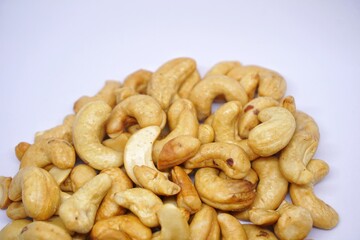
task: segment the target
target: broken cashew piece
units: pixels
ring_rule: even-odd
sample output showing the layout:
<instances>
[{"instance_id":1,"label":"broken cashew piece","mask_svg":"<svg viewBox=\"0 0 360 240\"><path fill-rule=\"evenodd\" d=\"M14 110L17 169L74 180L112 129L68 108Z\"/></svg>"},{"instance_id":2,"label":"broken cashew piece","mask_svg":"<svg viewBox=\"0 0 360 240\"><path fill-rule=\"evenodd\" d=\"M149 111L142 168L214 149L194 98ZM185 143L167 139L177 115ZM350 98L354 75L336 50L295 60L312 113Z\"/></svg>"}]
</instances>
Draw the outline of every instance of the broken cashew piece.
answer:
<instances>
[{"instance_id":1,"label":"broken cashew piece","mask_svg":"<svg viewBox=\"0 0 360 240\"><path fill-rule=\"evenodd\" d=\"M236 239L241 240L247 240L246 232L243 228L241 223L236 218L231 215L227 213L220 213L217 215L217 219L221 230L221 239L226 240L230 240L234 238L236 235Z\"/></svg>"},{"instance_id":2,"label":"broken cashew piece","mask_svg":"<svg viewBox=\"0 0 360 240\"><path fill-rule=\"evenodd\" d=\"M68 198L61 204L58 212L60 217L63 221L67 229L80 233L88 233L93 226L98 208L101 202L111 186L112 180L107 174L101 173L96 176L89 181Z\"/></svg>"},{"instance_id":3,"label":"broken cashew piece","mask_svg":"<svg viewBox=\"0 0 360 240\"><path fill-rule=\"evenodd\" d=\"M105 123L110 115L111 107L103 101L95 101L87 104L78 112L74 123L73 132L73 140L76 151L80 158L94 168L98 170L111 167L120 167L123 163L123 159L122 154L102 144L102 140L104 136Z\"/></svg>"}]
</instances>

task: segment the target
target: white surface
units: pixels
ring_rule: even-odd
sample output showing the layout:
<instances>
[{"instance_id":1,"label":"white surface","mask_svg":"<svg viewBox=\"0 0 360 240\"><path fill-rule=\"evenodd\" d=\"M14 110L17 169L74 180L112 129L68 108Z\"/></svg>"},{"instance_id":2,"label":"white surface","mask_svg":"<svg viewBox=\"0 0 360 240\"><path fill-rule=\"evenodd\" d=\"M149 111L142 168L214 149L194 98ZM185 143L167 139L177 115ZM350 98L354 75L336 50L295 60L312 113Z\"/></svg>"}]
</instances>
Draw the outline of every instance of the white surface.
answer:
<instances>
[{"instance_id":1,"label":"white surface","mask_svg":"<svg viewBox=\"0 0 360 240\"><path fill-rule=\"evenodd\" d=\"M73 102L82 95L94 95L107 79L122 79L128 74L140 68L153 70L172 57L187 56L195 58L202 73L220 60L239 60L245 64L258 64L278 71L286 77L288 85L288 94L295 97L298 108L308 113L316 119L321 131L321 141L316 157L327 160L332 170L325 180L316 187L316 194L335 208L340 213L340 223L335 229L328 231L313 229L308 239L357 239L360 220L358 173L360 167L359 150L360 96L360 1L142 1L46 1L25 1L1 0L0 5L0 106L1 112L0 165L0 175L12 176L17 172L18 164L13 147L20 141L32 142L34 133L54 126L60 123L65 115L72 112ZM9 221L4 210L0 212L0 229Z\"/></svg>"}]
</instances>

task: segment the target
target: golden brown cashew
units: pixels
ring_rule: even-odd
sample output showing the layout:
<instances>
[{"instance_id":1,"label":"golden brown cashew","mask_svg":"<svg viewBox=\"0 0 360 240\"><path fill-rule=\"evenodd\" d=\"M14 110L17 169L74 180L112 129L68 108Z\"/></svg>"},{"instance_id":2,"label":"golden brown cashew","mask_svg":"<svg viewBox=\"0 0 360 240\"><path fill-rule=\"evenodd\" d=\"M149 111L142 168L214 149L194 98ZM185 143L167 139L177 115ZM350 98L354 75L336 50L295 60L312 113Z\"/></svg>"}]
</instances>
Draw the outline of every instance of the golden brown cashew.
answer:
<instances>
[{"instance_id":1,"label":"golden brown cashew","mask_svg":"<svg viewBox=\"0 0 360 240\"><path fill-rule=\"evenodd\" d=\"M207 124L203 123L205 124L200 124L199 127L198 134L198 138L202 144L209 143L214 141L215 135L214 131L211 125Z\"/></svg>"},{"instance_id":2,"label":"golden brown cashew","mask_svg":"<svg viewBox=\"0 0 360 240\"><path fill-rule=\"evenodd\" d=\"M211 76L214 75L227 75L232 69L236 67L241 66L241 63L237 61L222 61L217 63L212 67L211 67L205 75L205 77Z\"/></svg>"},{"instance_id":3,"label":"golden brown cashew","mask_svg":"<svg viewBox=\"0 0 360 240\"><path fill-rule=\"evenodd\" d=\"M158 217L161 228L160 238L164 240L166 239L173 240L171 239L182 240L190 240L190 230L189 225L183 215L180 209L174 205L170 203L165 203L156 213Z\"/></svg>"},{"instance_id":4,"label":"golden brown cashew","mask_svg":"<svg viewBox=\"0 0 360 240\"><path fill-rule=\"evenodd\" d=\"M25 226L22 230L19 236L19 240L40 240L57 239L68 240L72 240L72 237L68 234L66 230L65 230L60 227L50 223L41 221L35 221Z\"/></svg>"},{"instance_id":5,"label":"golden brown cashew","mask_svg":"<svg viewBox=\"0 0 360 240\"><path fill-rule=\"evenodd\" d=\"M247 103L244 107L244 114L241 115L239 121L239 134L241 138L248 138L249 132L260 123L259 119L258 118L258 114L264 109L270 107L278 106L279 105L278 101L277 101L270 97L258 97L254 99L253 99Z\"/></svg>"},{"instance_id":6,"label":"golden brown cashew","mask_svg":"<svg viewBox=\"0 0 360 240\"><path fill-rule=\"evenodd\" d=\"M128 75L124 80L123 87L129 87L133 89L138 93L142 94L146 94L146 91L148 83L150 80L152 76L152 72L142 69L140 69Z\"/></svg>"},{"instance_id":7,"label":"golden brown cashew","mask_svg":"<svg viewBox=\"0 0 360 240\"><path fill-rule=\"evenodd\" d=\"M121 169L117 168L107 168L109 169L104 169L100 172L107 174L111 177L112 181L111 187L107 193L98 209L96 216L96 221L109 218L114 216L119 215L125 214L125 209L120 206L116 203L114 199L115 193L129 189L133 187L133 183L125 173Z\"/></svg>"},{"instance_id":8,"label":"golden brown cashew","mask_svg":"<svg viewBox=\"0 0 360 240\"><path fill-rule=\"evenodd\" d=\"M74 123L73 132L73 140L76 151L80 158L94 168L100 170L111 167L120 167L123 163L122 154L114 150L103 145L101 142L104 136L105 123L110 115L111 107L102 101L95 101L87 104L78 112Z\"/></svg>"},{"instance_id":9,"label":"golden brown cashew","mask_svg":"<svg viewBox=\"0 0 360 240\"><path fill-rule=\"evenodd\" d=\"M159 102L162 108L162 109L166 110L170 105L178 91L180 87L184 82L196 69L196 63L193 59L189 58L177 58L169 61L164 64L154 72L151 79L148 84L147 94L151 96Z\"/></svg>"},{"instance_id":10,"label":"golden brown cashew","mask_svg":"<svg viewBox=\"0 0 360 240\"><path fill-rule=\"evenodd\" d=\"M93 168L86 164L77 164L71 171L70 177L71 183L71 188L74 193L89 181L94 178L97 174L97 173Z\"/></svg>"},{"instance_id":11,"label":"golden brown cashew","mask_svg":"<svg viewBox=\"0 0 360 240\"><path fill-rule=\"evenodd\" d=\"M0 232L0 239L7 240L16 240L20 239L18 237L24 227L32 222L33 221L31 221L27 219L23 219L19 220L15 220L5 226Z\"/></svg>"},{"instance_id":12,"label":"golden brown cashew","mask_svg":"<svg viewBox=\"0 0 360 240\"><path fill-rule=\"evenodd\" d=\"M202 201L209 205L213 207L217 207L223 205L236 206L236 208L232 209L227 206L226 209L218 208L222 210L227 210L238 211L244 209L252 204L254 200L256 195L255 191L255 185L245 180L226 179L219 177L219 170L212 168L201 168L196 172L195 177L195 186L197 190ZM213 202L220 204L212 205Z\"/></svg>"},{"instance_id":13,"label":"golden brown cashew","mask_svg":"<svg viewBox=\"0 0 360 240\"><path fill-rule=\"evenodd\" d=\"M312 158L317 150L319 139L319 130L317 125L315 121L308 115L302 112L296 112L295 115L296 124L297 124L295 132L289 143L281 152L279 161L280 165L280 169L285 178L290 182L297 184L306 184L312 182L313 174L305 167Z\"/></svg>"},{"instance_id":14,"label":"golden brown cashew","mask_svg":"<svg viewBox=\"0 0 360 240\"><path fill-rule=\"evenodd\" d=\"M250 161L252 161L258 158L260 156L256 154L249 145L249 141L248 139L244 139L239 141L233 142L233 143L239 146L240 147L241 147L248 157Z\"/></svg>"},{"instance_id":15,"label":"golden brown cashew","mask_svg":"<svg viewBox=\"0 0 360 240\"><path fill-rule=\"evenodd\" d=\"M278 220L280 216L280 215L277 211L273 210L257 208L253 208L248 211L249 216L249 220L256 225L265 226L271 225L275 224Z\"/></svg>"},{"instance_id":16,"label":"golden brown cashew","mask_svg":"<svg viewBox=\"0 0 360 240\"><path fill-rule=\"evenodd\" d=\"M18 220L27 218L28 216L25 210L24 203L23 205L22 201L15 201L17 202L12 202L8 207L6 211L7 216L11 219L14 220Z\"/></svg>"},{"instance_id":17,"label":"golden brown cashew","mask_svg":"<svg viewBox=\"0 0 360 240\"><path fill-rule=\"evenodd\" d=\"M274 233L267 229L256 225L250 224L244 224L242 225L246 233L247 237L248 240L277 240L277 238Z\"/></svg>"},{"instance_id":18,"label":"golden brown cashew","mask_svg":"<svg viewBox=\"0 0 360 240\"><path fill-rule=\"evenodd\" d=\"M201 210L196 213L195 214L190 224L190 232L191 236L190 239L200 239L198 240L207 239L220 239L220 227L217 218L217 214L215 209L205 204L203 204Z\"/></svg>"},{"instance_id":19,"label":"golden brown cashew","mask_svg":"<svg viewBox=\"0 0 360 240\"><path fill-rule=\"evenodd\" d=\"M13 201L18 201L22 200L26 212L28 216L33 218L36 220L43 220L48 218L52 216L56 211L60 203L60 190L57 184L53 178L46 170L36 167L26 167L19 170L19 171L14 177L10 185L9 190L9 198Z\"/></svg>"},{"instance_id":20,"label":"golden brown cashew","mask_svg":"<svg viewBox=\"0 0 360 240\"><path fill-rule=\"evenodd\" d=\"M180 87L178 91L178 96L181 98L188 98L192 89L201 79L201 77L197 69L195 69L195 71L187 78L185 80Z\"/></svg>"},{"instance_id":21,"label":"golden brown cashew","mask_svg":"<svg viewBox=\"0 0 360 240\"><path fill-rule=\"evenodd\" d=\"M195 156L188 160L184 164L185 168L189 168L191 169L195 168L208 167L213 167L218 168L225 172L229 177L236 179L240 179L246 176L250 168L250 163L248 158L244 151L239 147L233 144L217 142L218 143L213 143L203 144Z\"/></svg>"},{"instance_id":22,"label":"golden brown cashew","mask_svg":"<svg viewBox=\"0 0 360 240\"><path fill-rule=\"evenodd\" d=\"M304 208L288 203L284 201L280 206L277 211L280 213L280 217L275 225L274 229L276 236L282 240L305 239L311 230L313 225L313 221L309 211Z\"/></svg>"},{"instance_id":23,"label":"golden brown cashew","mask_svg":"<svg viewBox=\"0 0 360 240\"><path fill-rule=\"evenodd\" d=\"M139 219L139 218L131 214L125 214L127 215L113 216L113 217L96 222L91 232L91 239L96 240L122 239L123 233L127 235L132 239L143 240L147 240L151 238L151 229L145 226Z\"/></svg>"},{"instance_id":24,"label":"golden brown cashew","mask_svg":"<svg viewBox=\"0 0 360 240\"><path fill-rule=\"evenodd\" d=\"M111 80L106 80L105 84L101 90L94 96L92 97L84 96L80 98L74 103L74 107L73 108L75 113L78 113L82 107L86 105L87 103L95 101L102 101L106 103L112 108L115 106L116 102L116 98L114 92L117 88L121 87L121 83L120 82Z\"/></svg>"},{"instance_id":25,"label":"golden brown cashew","mask_svg":"<svg viewBox=\"0 0 360 240\"><path fill-rule=\"evenodd\" d=\"M144 165L140 166L135 165L133 169L135 175L141 186L149 190L158 195L169 196L177 194L180 190L179 186L173 182L169 181L167 177L163 174L159 174L159 172L152 168L148 167Z\"/></svg>"},{"instance_id":26,"label":"golden brown cashew","mask_svg":"<svg viewBox=\"0 0 360 240\"><path fill-rule=\"evenodd\" d=\"M22 158L25 153L31 145L30 143L25 142L22 142L18 143L15 147L15 153L18 160L21 161Z\"/></svg>"},{"instance_id":27,"label":"golden brown cashew","mask_svg":"<svg viewBox=\"0 0 360 240\"><path fill-rule=\"evenodd\" d=\"M226 76L222 75L216 75L214 76L210 76L205 78L197 84L195 85L190 94L189 98L194 104L197 111L197 115L199 120L203 120L211 114L211 109L212 103L217 96L224 95L226 101L230 101L235 100L240 101L242 105L246 104L248 100L247 94L241 85L235 80Z\"/></svg>"},{"instance_id":28,"label":"golden brown cashew","mask_svg":"<svg viewBox=\"0 0 360 240\"><path fill-rule=\"evenodd\" d=\"M236 218L229 214L225 213L220 213L217 215L217 219L221 230L221 239L225 240L229 240L234 239L234 237L239 240L247 240L246 232L245 231L242 226L242 225Z\"/></svg>"},{"instance_id":29,"label":"golden brown cashew","mask_svg":"<svg viewBox=\"0 0 360 240\"><path fill-rule=\"evenodd\" d=\"M137 122L140 126L142 128L150 126L158 126L162 129L165 125L166 121L166 115L159 104L155 99L150 96L146 95L139 95L141 94L131 96L125 99L115 106L111 113L107 122L106 129L107 134L112 138L113 138L124 132L126 128L129 121L133 124Z\"/></svg>"},{"instance_id":30,"label":"golden brown cashew","mask_svg":"<svg viewBox=\"0 0 360 240\"><path fill-rule=\"evenodd\" d=\"M63 221L67 229L80 233L88 233L93 226L95 219L96 213L101 202L111 186L112 180L107 174L101 173L90 180L70 197L61 204L58 212L60 217Z\"/></svg>"},{"instance_id":31,"label":"golden brown cashew","mask_svg":"<svg viewBox=\"0 0 360 240\"><path fill-rule=\"evenodd\" d=\"M259 113L258 118L262 123L257 126L250 131L248 139L248 143L252 150L257 154L264 157L270 156L278 152L282 149L288 144L292 137L295 131L296 125L295 119L291 113L287 110L281 107L271 107L263 110Z\"/></svg>"},{"instance_id":32,"label":"golden brown cashew","mask_svg":"<svg viewBox=\"0 0 360 240\"><path fill-rule=\"evenodd\" d=\"M200 210L201 206L201 201L197 191L191 179L190 178L182 168L178 166L176 166L172 169L171 173L172 179L175 183L179 185L181 189L179 193L177 195L177 204L180 208L184 208L192 214Z\"/></svg>"},{"instance_id":33,"label":"golden brown cashew","mask_svg":"<svg viewBox=\"0 0 360 240\"><path fill-rule=\"evenodd\" d=\"M29 166L34 166L42 168L48 165L53 164L58 167L64 169L73 167L76 159L74 147L68 142L62 139L43 139L31 145L24 154L21 159L20 168L23 168Z\"/></svg>"},{"instance_id":34,"label":"golden brown cashew","mask_svg":"<svg viewBox=\"0 0 360 240\"><path fill-rule=\"evenodd\" d=\"M127 208L135 214L140 219L143 224L149 227L154 227L159 226L159 222L157 217L156 212L162 207L163 203L159 197L149 190L141 188L131 188L133 189L128 189L124 191L116 193L114 197L116 203L123 207Z\"/></svg>"},{"instance_id":35,"label":"golden brown cashew","mask_svg":"<svg viewBox=\"0 0 360 240\"><path fill-rule=\"evenodd\" d=\"M0 208L2 209L6 209L9 205L11 202L11 201L8 196L9 188L10 184L12 180L12 178L10 177L6 177L0 176Z\"/></svg>"},{"instance_id":36,"label":"golden brown cashew","mask_svg":"<svg viewBox=\"0 0 360 240\"><path fill-rule=\"evenodd\" d=\"M70 143L72 143L72 129L73 123L75 119L75 114L70 114L65 117L62 124L50 129L43 131L38 132L35 134L35 138L34 143L41 141L45 139L54 139L52 138L58 139L62 139Z\"/></svg>"}]
</instances>

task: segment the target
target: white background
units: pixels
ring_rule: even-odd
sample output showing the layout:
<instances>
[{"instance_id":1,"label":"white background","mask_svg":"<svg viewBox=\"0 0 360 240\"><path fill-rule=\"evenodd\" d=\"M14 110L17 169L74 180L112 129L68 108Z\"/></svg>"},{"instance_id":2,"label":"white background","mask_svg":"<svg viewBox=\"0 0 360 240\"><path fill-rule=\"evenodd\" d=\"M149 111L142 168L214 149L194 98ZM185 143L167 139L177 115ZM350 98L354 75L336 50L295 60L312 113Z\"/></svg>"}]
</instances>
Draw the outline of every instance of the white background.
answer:
<instances>
[{"instance_id":1,"label":"white background","mask_svg":"<svg viewBox=\"0 0 360 240\"><path fill-rule=\"evenodd\" d=\"M127 74L141 68L153 70L169 59L181 56L188 56L197 60L199 70L203 73L219 60L238 60L245 64L256 64L276 70L286 77L288 85L287 94L295 96L297 108L312 115L320 127L321 137L320 144L316 157L327 161L331 168L330 174L316 188L317 195L335 208L340 213L340 223L335 229L328 231L313 229L308 239L359 239L357 232L360 226L359 182L360 116L360 1L153 1L25 1L1 0L0 5L0 107L1 115L0 133L0 175L12 176L17 172L18 162L14 153L14 146L21 141L33 142L34 133L60 124L65 115L72 112L72 105L77 98L83 95L94 95L108 79L122 80ZM0 229L9 221L4 210L0 212Z\"/></svg>"}]
</instances>

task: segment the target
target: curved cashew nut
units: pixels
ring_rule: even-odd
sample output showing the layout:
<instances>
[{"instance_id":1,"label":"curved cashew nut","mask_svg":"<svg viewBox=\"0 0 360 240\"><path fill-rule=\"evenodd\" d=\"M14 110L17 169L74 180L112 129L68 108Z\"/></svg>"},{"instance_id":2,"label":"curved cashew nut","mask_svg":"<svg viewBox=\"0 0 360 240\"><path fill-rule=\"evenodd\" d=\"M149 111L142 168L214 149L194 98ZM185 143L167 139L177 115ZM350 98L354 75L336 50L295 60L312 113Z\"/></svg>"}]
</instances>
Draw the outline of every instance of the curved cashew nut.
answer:
<instances>
[{"instance_id":1,"label":"curved cashew nut","mask_svg":"<svg viewBox=\"0 0 360 240\"><path fill-rule=\"evenodd\" d=\"M190 232L191 236L190 239L220 239L220 227L217 218L217 214L215 209L205 204L203 204L201 210L196 213L195 214L190 224Z\"/></svg>"},{"instance_id":2,"label":"curved cashew nut","mask_svg":"<svg viewBox=\"0 0 360 240\"><path fill-rule=\"evenodd\" d=\"M128 122L133 123L137 122L140 126L142 128L150 126L158 126L162 129L166 123L166 115L157 101L150 96L140 94L131 96L125 99L115 106L111 113L107 122L106 129L107 134L112 138L113 138L119 135L124 131L127 126Z\"/></svg>"},{"instance_id":3,"label":"curved cashew nut","mask_svg":"<svg viewBox=\"0 0 360 240\"><path fill-rule=\"evenodd\" d=\"M170 105L178 91L180 87L184 82L196 69L196 63L193 59L189 58L177 58L169 61L164 64L156 70L153 74L151 79L148 84L147 94L151 96L155 99L160 103L162 109L166 110Z\"/></svg>"},{"instance_id":4,"label":"curved cashew nut","mask_svg":"<svg viewBox=\"0 0 360 240\"><path fill-rule=\"evenodd\" d=\"M20 234L23 228L32 222L33 221L31 221L27 219L22 219L20 220L15 220L5 226L0 232L0 239L9 240L16 240L20 239L18 237Z\"/></svg>"},{"instance_id":5,"label":"curved cashew nut","mask_svg":"<svg viewBox=\"0 0 360 240\"><path fill-rule=\"evenodd\" d=\"M271 107L263 110L259 113L258 118L262 123L257 126L250 131L248 139L248 143L252 150L257 154L264 157L270 156L276 153L282 149L288 144L292 137L295 131L296 125L295 119L289 111L281 107Z\"/></svg>"},{"instance_id":6,"label":"curved cashew nut","mask_svg":"<svg viewBox=\"0 0 360 240\"><path fill-rule=\"evenodd\" d=\"M305 239L311 230L313 225L313 221L309 211L304 208L285 202L276 210L281 214L274 228L275 234L282 240Z\"/></svg>"},{"instance_id":7,"label":"curved cashew nut","mask_svg":"<svg viewBox=\"0 0 360 240\"><path fill-rule=\"evenodd\" d=\"M212 103L216 97L220 95L224 95L226 101L230 101L235 100L240 101L242 105L246 104L248 100L248 96L242 86L236 80L223 75L216 75L214 76L210 76L205 78L197 84L195 85L190 94L189 98L194 104L197 111L197 115L199 120L203 120L211 114L211 109Z\"/></svg>"},{"instance_id":8,"label":"curved cashew nut","mask_svg":"<svg viewBox=\"0 0 360 240\"><path fill-rule=\"evenodd\" d=\"M58 212L60 217L63 221L67 229L80 233L88 233L93 226L98 208L101 202L111 186L112 180L107 174L101 173L93 178L84 185L68 198L61 204Z\"/></svg>"},{"instance_id":9,"label":"curved cashew nut","mask_svg":"<svg viewBox=\"0 0 360 240\"><path fill-rule=\"evenodd\" d=\"M240 179L246 176L251 167L250 162L246 154L241 148L236 145L229 143L215 142L217 143L211 143L203 144L198 151L195 156L188 160L184 164L185 168L193 169L194 168L209 167L213 167L221 169L228 176L235 179Z\"/></svg>"},{"instance_id":10,"label":"curved cashew nut","mask_svg":"<svg viewBox=\"0 0 360 240\"><path fill-rule=\"evenodd\" d=\"M159 174L159 172L152 168L148 167L144 165L140 166L135 165L133 169L134 175L135 173L136 178L143 187L153 192L158 195L170 196L176 194L180 191L180 187L176 184L168 180L168 179L165 175L161 174Z\"/></svg>"},{"instance_id":11,"label":"curved cashew nut","mask_svg":"<svg viewBox=\"0 0 360 240\"><path fill-rule=\"evenodd\" d=\"M96 221L109 218L118 215L125 214L125 209L120 206L116 203L114 199L115 193L129 189L133 187L133 184L129 177L119 168L110 168L106 169L103 169L100 173L108 174L112 179L112 183L111 187L105 196L100 205L96 214Z\"/></svg>"},{"instance_id":12,"label":"curved cashew nut","mask_svg":"<svg viewBox=\"0 0 360 240\"><path fill-rule=\"evenodd\" d=\"M52 176L46 170L36 167L30 167L21 168L18 173L13 178L9 188L9 198L13 201L17 201L22 200L26 212L28 216L33 218L37 220L43 220L48 218L52 216L56 211L60 203L60 190L57 184Z\"/></svg>"},{"instance_id":13,"label":"curved cashew nut","mask_svg":"<svg viewBox=\"0 0 360 240\"><path fill-rule=\"evenodd\" d=\"M306 184L312 182L313 174L306 167L308 163L314 155L317 149L319 141L319 130L317 125L315 121L308 115L304 113L300 112L296 112L295 117L296 122L297 126L295 132L288 145L281 151L279 163L280 163L280 169L285 178L290 182L297 184Z\"/></svg>"},{"instance_id":14,"label":"curved cashew nut","mask_svg":"<svg viewBox=\"0 0 360 240\"><path fill-rule=\"evenodd\" d=\"M310 160L307 166L307 168L313 175L312 183L315 184L319 182L328 174L330 169L328 164L324 161L319 159L313 159L311 160Z\"/></svg>"},{"instance_id":15,"label":"curved cashew nut","mask_svg":"<svg viewBox=\"0 0 360 240\"><path fill-rule=\"evenodd\" d=\"M116 102L116 98L114 93L117 88L121 87L121 83L117 81L110 80L106 80L105 84L101 90L94 96L92 97L84 96L78 99L74 104L73 108L75 113L78 113L82 107L86 105L87 103L95 101L103 101L113 108L115 106Z\"/></svg>"},{"instance_id":16,"label":"curved cashew nut","mask_svg":"<svg viewBox=\"0 0 360 240\"><path fill-rule=\"evenodd\" d=\"M156 214L157 214L161 227L161 229L160 238L166 240L164 239L169 239L186 240L190 239L190 230L189 225L186 220L181 211L179 208L170 203L165 203L159 210Z\"/></svg>"},{"instance_id":17,"label":"curved cashew nut","mask_svg":"<svg viewBox=\"0 0 360 240\"><path fill-rule=\"evenodd\" d=\"M247 237L248 240L278 240L274 233L267 229L256 225L250 224L244 224L242 225L246 233Z\"/></svg>"},{"instance_id":18,"label":"curved cashew nut","mask_svg":"<svg viewBox=\"0 0 360 240\"><path fill-rule=\"evenodd\" d=\"M20 168L23 168L29 166L34 166L42 168L48 165L53 164L58 167L64 169L71 168L74 166L76 158L75 150L71 144L65 140L61 139L55 139L44 139L37 142L31 145L24 154L21 159Z\"/></svg>"},{"instance_id":19,"label":"curved cashew nut","mask_svg":"<svg viewBox=\"0 0 360 240\"><path fill-rule=\"evenodd\" d=\"M279 105L278 101L277 101L270 97L258 97L254 99L253 99L247 103L244 107L244 114L241 115L239 121L239 134L241 138L248 138L249 132L260 123L260 122L258 118L258 114L264 109L270 107L278 106Z\"/></svg>"},{"instance_id":20,"label":"curved cashew nut","mask_svg":"<svg viewBox=\"0 0 360 240\"><path fill-rule=\"evenodd\" d=\"M91 232L91 239L98 240L118 239L122 239L123 233L125 233L131 239L147 240L151 238L152 233L150 228L146 227L137 217L131 214L125 214L127 215L113 216L113 217L96 222Z\"/></svg>"},{"instance_id":21,"label":"curved cashew nut","mask_svg":"<svg viewBox=\"0 0 360 240\"><path fill-rule=\"evenodd\" d=\"M226 240L230 240L234 238L235 235L237 240L247 240L246 232L245 231L242 226L242 225L236 218L231 215L227 213L220 213L217 215L217 219L221 230L221 239Z\"/></svg>"},{"instance_id":22,"label":"curved cashew nut","mask_svg":"<svg viewBox=\"0 0 360 240\"><path fill-rule=\"evenodd\" d=\"M149 126L139 130L130 137L125 147L124 156L124 166L127 174L133 182L137 185L141 186L140 182L137 179L134 172L134 168L136 165L139 166L145 165L155 170L160 174L164 174L166 173L159 172L156 168L152 159L152 152L153 144L156 139L159 135L161 130L159 126Z\"/></svg>"},{"instance_id":23,"label":"curved cashew nut","mask_svg":"<svg viewBox=\"0 0 360 240\"><path fill-rule=\"evenodd\" d=\"M72 191L75 192L79 189L89 181L94 178L97 174L97 173L93 168L86 164L78 164L72 169L70 174L71 186Z\"/></svg>"},{"instance_id":24,"label":"curved cashew nut","mask_svg":"<svg viewBox=\"0 0 360 240\"><path fill-rule=\"evenodd\" d=\"M256 195L255 191L255 185L245 180L226 179L219 177L219 170L212 168L201 168L196 172L195 177L195 186L197 190L202 201L211 206L214 207L212 204L214 202L222 204L230 204L235 205L236 203L237 208L231 210L240 210L244 209L252 204L254 200ZM229 211L229 208L225 209Z\"/></svg>"},{"instance_id":25,"label":"curved cashew nut","mask_svg":"<svg viewBox=\"0 0 360 240\"><path fill-rule=\"evenodd\" d=\"M188 98L192 89L201 79L201 77L198 70L195 69L193 73L188 77L186 78L180 87L178 91L178 96L181 98Z\"/></svg>"},{"instance_id":26,"label":"curved cashew nut","mask_svg":"<svg viewBox=\"0 0 360 240\"><path fill-rule=\"evenodd\" d=\"M202 144L213 142L215 138L215 135L214 130L211 125L207 124L203 123L205 124L200 124L199 127L198 134L198 138Z\"/></svg>"},{"instance_id":27,"label":"curved cashew nut","mask_svg":"<svg viewBox=\"0 0 360 240\"><path fill-rule=\"evenodd\" d=\"M135 90L137 93L144 94L146 93L147 86L152 76L152 72L147 70L141 69L138 70L130 74L124 79L123 83L123 87L129 87Z\"/></svg>"},{"instance_id":28,"label":"curved cashew nut","mask_svg":"<svg viewBox=\"0 0 360 240\"><path fill-rule=\"evenodd\" d=\"M171 171L172 180L177 184L179 185L181 189L179 193L177 195L177 204L180 208L184 208L192 214L200 210L201 208L201 200L195 187L191 179L181 167L177 166L175 166Z\"/></svg>"},{"instance_id":29,"label":"curved cashew nut","mask_svg":"<svg viewBox=\"0 0 360 240\"><path fill-rule=\"evenodd\" d=\"M163 203L159 197L149 190L141 188L132 188L115 194L114 198L117 204L128 209L132 212L137 216L138 216L141 222L148 227L155 227L159 226L159 222L156 213L163 205Z\"/></svg>"},{"instance_id":30,"label":"curved cashew nut","mask_svg":"<svg viewBox=\"0 0 360 240\"><path fill-rule=\"evenodd\" d=\"M72 240L72 238L68 232L62 228L53 224L47 222L41 221L35 221L25 226L22 230L19 236L19 240L42 240L55 239Z\"/></svg>"},{"instance_id":31,"label":"curved cashew nut","mask_svg":"<svg viewBox=\"0 0 360 240\"><path fill-rule=\"evenodd\" d=\"M11 177L6 177L0 176L0 207L1 209L5 209L10 205L11 201L8 196L9 189L12 179Z\"/></svg>"},{"instance_id":32,"label":"curved cashew nut","mask_svg":"<svg viewBox=\"0 0 360 240\"><path fill-rule=\"evenodd\" d=\"M123 162L122 154L114 150L103 145L101 142L104 135L105 123L110 115L111 107L104 102L100 101L94 101L84 106L77 114L73 128L73 140L76 151L81 159L95 169L101 170L105 168L122 166Z\"/></svg>"},{"instance_id":33,"label":"curved cashew nut","mask_svg":"<svg viewBox=\"0 0 360 240\"><path fill-rule=\"evenodd\" d=\"M241 66L241 63L237 61L222 61L217 63L212 67L210 69L205 75L205 77L211 76L214 75L227 75L230 71L236 67Z\"/></svg>"}]
</instances>

